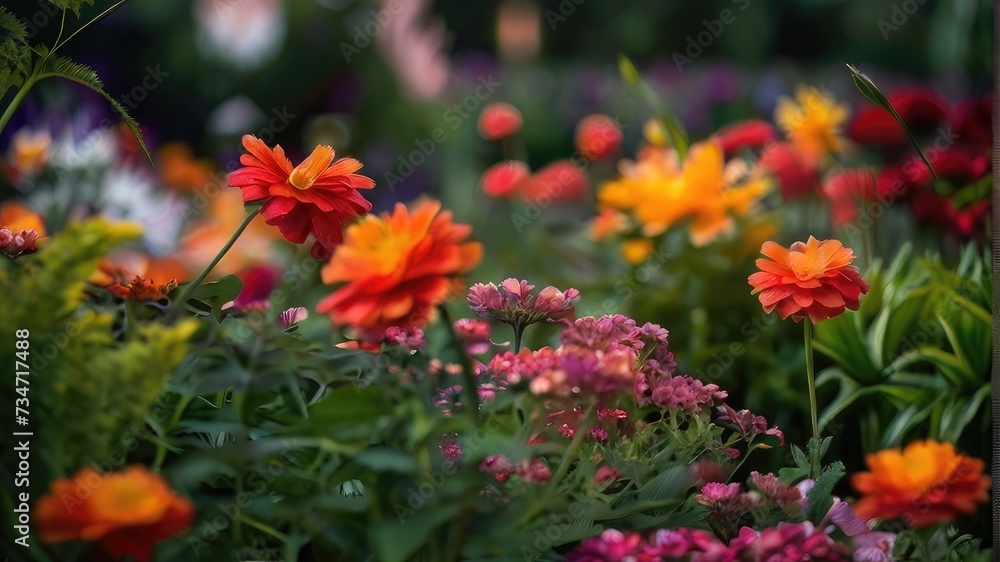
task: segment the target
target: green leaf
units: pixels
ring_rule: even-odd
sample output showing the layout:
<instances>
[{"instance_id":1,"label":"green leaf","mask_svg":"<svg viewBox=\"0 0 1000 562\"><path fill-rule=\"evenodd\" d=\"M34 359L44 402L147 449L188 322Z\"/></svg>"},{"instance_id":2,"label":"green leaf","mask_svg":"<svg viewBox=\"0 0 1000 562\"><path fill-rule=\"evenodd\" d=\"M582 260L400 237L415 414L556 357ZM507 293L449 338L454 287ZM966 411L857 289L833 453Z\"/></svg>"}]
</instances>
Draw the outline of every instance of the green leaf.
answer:
<instances>
[{"instance_id":1,"label":"green leaf","mask_svg":"<svg viewBox=\"0 0 1000 562\"><path fill-rule=\"evenodd\" d=\"M403 562L412 558L413 554L430 540L435 540L432 534L433 529L438 525L457 515L461 507L458 503L437 506L432 510L424 510L419 516L407 518L404 523L395 519L377 524L371 528L372 543L377 554L376 559L385 562Z\"/></svg>"},{"instance_id":2,"label":"green leaf","mask_svg":"<svg viewBox=\"0 0 1000 562\"><path fill-rule=\"evenodd\" d=\"M873 384L878 382L882 379L881 370L873 362L869 347L866 345L867 337L862 328L860 317L856 314L843 314L837 317L816 324L815 331L814 348L832 359L856 380L863 384Z\"/></svg>"},{"instance_id":3,"label":"green leaf","mask_svg":"<svg viewBox=\"0 0 1000 562\"><path fill-rule=\"evenodd\" d=\"M642 101L655 112L667 132L672 144L677 151L679 160L683 162L688 151L689 143L687 132L669 109L664 105L650 85L646 82L628 57L623 54L619 54L618 63L620 73L625 82Z\"/></svg>"},{"instance_id":4,"label":"green leaf","mask_svg":"<svg viewBox=\"0 0 1000 562\"><path fill-rule=\"evenodd\" d=\"M904 131L916 151L927 167L931 172L934 178L939 178L914 137L900 116L892 106L886 97L878 88L871 79L862 73L855 67L850 64L846 64L851 73L853 81L861 93L868 99L891 114Z\"/></svg>"},{"instance_id":5,"label":"green leaf","mask_svg":"<svg viewBox=\"0 0 1000 562\"><path fill-rule=\"evenodd\" d=\"M189 297L184 305L198 316L208 316L215 313L217 319L221 320L222 306L236 299L242 290L243 282L238 276L231 274L214 281L200 285ZM189 284L184 284L176 287L167 295L172 299L178 299Z\"/></svg>"},{"instance_id":6,"label":"green leaf","mask_svg":"<svg viewBox=\"0 0 1000 562\"><path fill-rule=\"evenodd\" d=\"M151 165L153 161L144 141L138 125L121 104L107 93L103 88L103 84L93 70L87 66L78 64L65 57L61 57L47 61L38 78L59 77L82 84L100 94L114 107L135 137Z\"/></svg>"},{"instance_id":7,"label":"green leaf","mask_svg":"<svg viewBox=\"0 0 1000 562\"><path fill-rule=\"evenodd\" d=\"M807 495L808 503L806 519L818 525L826 515L833 503L832 493L835 485L845 474L844 465L840 460L829 465L826 469L817 479Z\"/></svg>"},{"instance_id":8,"label":"green leaf","mask_svg":"<svg viewBox=\"0 0 1000 562\"><path fill-rule=\"evenodd\" d=\"M991 392L991 387L988 383L981 387L970 399L961 393L954 393L950 401L943 411L938 432L939 437L942 441L957 442L960 438L965 428L976 416L979 412L982 404Z\"/></svg>"},{"instance_id":9,"label":"green leaf","mask_svg":"<svg viewBox=\"0 0 1000 562\"><path fill-rule=\"evenodd\" d=\"M401 451L387 447L374 446L366 449L357 455L354 460L359 464L368 468L376 472L393 472L403 474L413 474L417 472L417 467L416 462L413 457Z\"/></svg>"},{"instance_id":10,"label":"green leaf","mask_svg":"<svg viewBox=\"0 0 1000 562\"><path fill-rule=\"evenodd\" d=\"M26 43L27 29L23 22L4 8L0 7L0 30L4 31L0 40L0 98L11 88L22 86L32 69L30 49Z\"/></svg>"},{"instance_id":11,"label":"green leaf","mask_svg":"<svg viewBox=\"0 0 1000 562\"><path fill-rule=\"evenodd\" d=\"M94 0L51 0L51 2L63 10L69 9L74 11L75 15L79 16L81 7L85 4L93 6L94 4Z\"/></svg>"}]
</instances>

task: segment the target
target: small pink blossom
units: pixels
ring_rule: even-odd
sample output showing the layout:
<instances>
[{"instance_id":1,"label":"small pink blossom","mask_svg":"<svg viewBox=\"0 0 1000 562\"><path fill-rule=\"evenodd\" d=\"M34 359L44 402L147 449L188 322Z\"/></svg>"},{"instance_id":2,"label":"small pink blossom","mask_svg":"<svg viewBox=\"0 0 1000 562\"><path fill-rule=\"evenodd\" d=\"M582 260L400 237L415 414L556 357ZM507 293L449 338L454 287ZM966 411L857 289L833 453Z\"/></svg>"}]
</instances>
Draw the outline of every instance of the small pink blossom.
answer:
<instances>
[{"instance_id":1,"label":"small pink blossom","mask_svg":"<svg viewBox=\"0 0 1000 562\"><path fill-rule=\"evenodd\" d=\"M36 243L39 237L38 233L34 229L13 231L5 227L0 229L0 253L12 259L15 259L21 256L31 254L36 252Z\"/></svg>"},{"instance_id":2,"label":"small pink blossom","mask_svg":"<svg viewBox=\"0 0 1000 562\"><path fill-rule=\"evenodd\" d=\"M601 466L596 472L594 478L594 483L595 487L606 482L618 479L621 475L620 471L610 466Z\"/></svg>"},{"instance_id":3,"label":"small pink blossom","mask_svg":"<svg viewBox=\"0 0 1000 562\"><path fill-rule=\"evenodd\" d=\"M287 328L297 324L307 319L308 317L308 312L306 308L302 307L293 307L281 312L278 318L278 324L284 328Z\"/></svg>"}]
</instances>

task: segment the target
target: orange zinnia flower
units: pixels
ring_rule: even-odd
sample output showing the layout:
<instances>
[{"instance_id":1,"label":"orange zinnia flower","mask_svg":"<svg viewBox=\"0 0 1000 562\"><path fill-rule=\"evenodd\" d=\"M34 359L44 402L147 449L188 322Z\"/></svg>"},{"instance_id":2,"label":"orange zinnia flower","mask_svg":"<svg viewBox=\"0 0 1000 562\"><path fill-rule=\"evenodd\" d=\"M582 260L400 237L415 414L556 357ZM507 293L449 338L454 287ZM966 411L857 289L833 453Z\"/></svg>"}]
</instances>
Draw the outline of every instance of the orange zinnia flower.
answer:
<instances>
[{"instance_id":1,"label":"orange zinnia flower","mask_svg":"<svg viewBox=\"0 0 1000 562\"><path fill-rule=\"evenodd\" d=\"M990 487L990 477L983 474L984 464L982 460L957 454L952 444L929 440L913 442L903 449L887 449L866 456L866 463L871 472L854 473L851 484L864 495L853 507L858 515L865 518L901 518L913 527L923 527L940 522L950 522L961 514L970 515L975 513L977 504L987 501L987 492Z\"/></svg>"},{"instance_id":2,"label":"orange zinnia flower","mask_svg":"<svg viewBox=\"0 0 1000 562\"><path fill-rule=\"evenodd\" d=\"M177 496L162 477L141 466L132 466L122 471L102 475L92 468L81 469L72 479L57 479L51 484L49 493L35 505L35 516L42 540L51 543L79 540L96 543L97 547L114 560L122 560L129 557L137 562L149 562L155 542L166 539L178 532L191 526L195 513L192 503L187 499Z\"/></svg>"},{"instance_id":3,"label":"orange zinnia flower","mask_svg":"<svg viewBox=\"0 0 1000 562\"><path fill-rule=\"evenodd\" d=\"M329 314L334 323L353 327L363 339L380 339L387 328L394 326L406 329L423 326L431 317L435 306L444 301L457 287L456 277L470 270L479 262L482 252L481 243L465 242L471 231L471 226L453 223L450 211L442 211L440 202L423 200L409 210L399 202L391 214L385 213L377 217L369 215L347 229L344 243L338 247L329 263L321 270L324 283L348 282L318 304L317 312Z\"/></svg>"},{"instance_id":4,"label":"orange zinnia flower","mask_svg":"<svg viewBox=\"0 0 1000 562\"><path fill-rule=\"evenodd\" d=\"M229 185L241 188L244 203L264 201L262 212L266 223L277 227L286 239L297 244L303 243L311 233L317 239L311 250L316 258L325 258L342 239L343 223L370 210L372 205L356 190L374 188L373 179L354 173L363 166L356 159L344 158L334 162L334 149L320 144L302 163L294 167L280 146L271 149L261 140L251 135L244 135L242 143L249 153L241 156L241 162L245 167L228 175Z\"/></svg>"},{"instance_id":5,"label":"orange zinnia flower","mask_svg":"<svg viewBox=\"0 0 1000 562\"><path fill-rule=\"evenodd\" d=\"M770 313L776 309L782 319L790 317L797 322L808 316L811 321L816 322L834 317L844 312L845 308L858 310L860 296L868 292L869 287L856 268L850 265L855 257L852 250L844 247L838 240L819 241L811 236L806 243L795 242L787 249L774 242L768 241L761 246L761 253L771 259L757 259L756 264L761 271L751 275L748 280L753 289L752 294L760 293L759 299L766 313Z\"/></svg>"}]
</instances>

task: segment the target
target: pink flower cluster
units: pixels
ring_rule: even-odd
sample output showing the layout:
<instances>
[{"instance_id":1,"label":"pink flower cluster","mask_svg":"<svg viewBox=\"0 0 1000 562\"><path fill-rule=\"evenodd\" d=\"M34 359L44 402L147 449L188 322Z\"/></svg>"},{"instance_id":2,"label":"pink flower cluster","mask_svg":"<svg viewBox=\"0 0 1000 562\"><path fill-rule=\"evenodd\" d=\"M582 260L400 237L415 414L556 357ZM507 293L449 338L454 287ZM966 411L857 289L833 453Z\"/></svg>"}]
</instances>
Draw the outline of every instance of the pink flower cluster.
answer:
<instances>
[{"instance_id":1,"label":"pink flower cluster","mask_svg":"<svg viewBox=\"0 0 1000 562\"><path fill-rule=\"evenodd\" d=\"M737 411L725 403L717 408L720 415L718 421L726 423L735 429L745 441L749 441L759 435L768 435L778 437L782 446L784 445L784 436L782 431L775 426L768 428L766 419L763 416L755 415L747 409Z\"/></svg>"},{"instance_id":2,"label":"pink flower cluster","mask_svg":"<svg viewBox=\"0 0 1000 562\"><path fill-rule=\"evenodd\" d=\"M490 344L490 335L491 331L489 323L483 320L463 318L455 321L454 326L455 333L465 346L468 353L474 356L484 353L489 350Z\"/></svg>"},{"instance_id":3,"label":"pink flower cluster","mask_svg":"<svg viewBox=\"0 0 1000 562\"><path fill-rule=\"evenodd\" d=\"M490 455L480 463L479 470L493 475L495 480L502 483L507 481L512 474L517 476L526 483L539 484L548 482L552 475L548 465L541 458L529 459L523 459L513 464L503 455Z\"/></svg>"},{"instance_id":4,"label":"pink flower cluster","mask_svg":"<svg viewBox=\"0 0 1000 562\"><path fill-rule=\"evenodd\" d=\"M479 316L484 318L489 317L511 325L518 331L531 324L543 321L557 321L573 315L573 301L579 297L579 291L572 288L562 291L552 286L547 286L536 295L531 294L534 286L523 280L508 278L498 286L492 283L486 284L477 283L470 288L467 301L471 309Z\"/></svg>"},{"instance_id":5,"label":"pink flower cluster","mask_svg":"<svg viewBox=\"0 0 1000 562\"><path fill-rule=\"evenodd\" d=\"M677 365L668 349L667 331L657 325L648 323L639 327L635 321L621 315L579 318L566 326L561 335L561 345L556 349L545 347L533 352L524 350L516 354L509 351L496 355L485 369L494 377L514 385L525 379L530 380L530 390L536 394L562 397L581 394L608 395L632 388L641 373L668 379ZM677 394L685 405L700 396L683 390Z\"/></svg>"},{"instance_id":6,"label":"pink flower cluster","mask_svg":"<svg viewBox=\"0 0 1000 562\"><path fill-rule=\"evenodd\" d=\"M606 530L599 535L586 540L564 557L567 562L619 562L625 560L640 562L660 562L664 560L689 560L693 562L799 562L805 560L816 562L851 562L851 554L846 546L837 542L808 522L798 523L781 523L776 527L759 531L744 526L735 538L727 544L705 531L685 528L658 531L647 541L638 533L626 534L614 529Z\"/></svg>"},{"instance_id":7,"label":"pink flower cluster","mask_svg":"<svg viewBox=\"0 0 1000 562\"><path fill-rule=\"evenodd\" d=\"M681 411L688 413L698 413L704 405L710 405L723 400L728 396L727 392L723 391L716 384L704 384L700 381L687 375L677 376L664 376L642 372L636 377L634 384L634 390L637 402L641 406L651 403L663 409Z\"/></svg>"},{"instance_id":8,"label":"pink flower cluster","mask_svg":"<svg viewBox=\"0 0 1000 562\"><path fill-rule=\"evenodd\" d=\"M38 233L34 229L13 231L5 227L0 229L0 253L12 259L15 259L23 255L31 254L36 251L36 243L39 237Z\"/></svg>"}]
</instances>

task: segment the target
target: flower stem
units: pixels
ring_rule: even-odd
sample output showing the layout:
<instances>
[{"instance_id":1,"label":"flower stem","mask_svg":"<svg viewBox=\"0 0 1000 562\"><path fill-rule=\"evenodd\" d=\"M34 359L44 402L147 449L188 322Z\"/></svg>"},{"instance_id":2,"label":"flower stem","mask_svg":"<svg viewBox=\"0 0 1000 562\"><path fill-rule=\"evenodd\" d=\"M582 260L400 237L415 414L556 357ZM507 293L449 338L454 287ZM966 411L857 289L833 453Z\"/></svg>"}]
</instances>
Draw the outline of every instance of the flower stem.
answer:
<instances>
[{"instance_id":1,"label":"flower stem","mask_svg":"<svg viewBox=\"0 0 1000 562\"><path fill-rule=\"evenodd\" d=\"M812 432L813 439L819 440L818 416L815 380L813 358L813 324L808 318L803 321L804 327L804 338L806 369L809 395Z\"/></svg>"},{"instance_id":2,"label":"flower stem","mask_svg":"<svg viewBox=\"0 0 1000 562\"><path fill-rule=\"evenodd\" d=\"M26 96L29 91L37 80L36 74L33 74L27 78L0 118L0 131L1 133Z\"/></svg>"},{"instance_id":3,"label":"flower stem","mask_svg":"<svg viewBox=\"0 0 1000 562\"><path fill-rule=\"evenodd\" d=\"M174 311L176 311L178 306L183 306L194 292L232 247L251 222L255 219L262 209L262 205L252 210L247 216L244 221L210 263L199 275L195 280L188 284L174 303Z\"/></svg>"},{"instance_id":4,"label":"flower stem","mask_svg":"<svg viewBox=\"0 0 1000 562\"><path fill-rule=\"evenodd\" d=\"M514 333L515 337L514 352L515 354L519 353L523 334L524 326L518 325L514 325Z\"/></svg>"},{"instance_id":5,"label":"flower stem","mask_svg":"<svg viewBox=\"0 0 1000 562\"><path fill-rule=\"evenodd\" d=\"M467 407L473 427L478 428L480 424L479 415L478 389L479 385L471 359L455 327L447 308L442 304L438 306L441 319L446 325L451 334L453 342L458 348L460 354L464 389L466 394Z\"/></svg>"},{"instance_id":6,"label":"flower stem","mask_svg":"<svg viewBox=\"0 0 1000 562\"><path fill-rule=\"evenodd\" d=\"M527 524L531 518L547 505L555 494L559 484L568 472L571 463L575 459L584 439L595 420L596 414L596 400L592 400L586 407L585 414L577 428L573 439L566 450L558 467L538 501L520 518L520 524Z\"/></svg>"}]
</instances>

